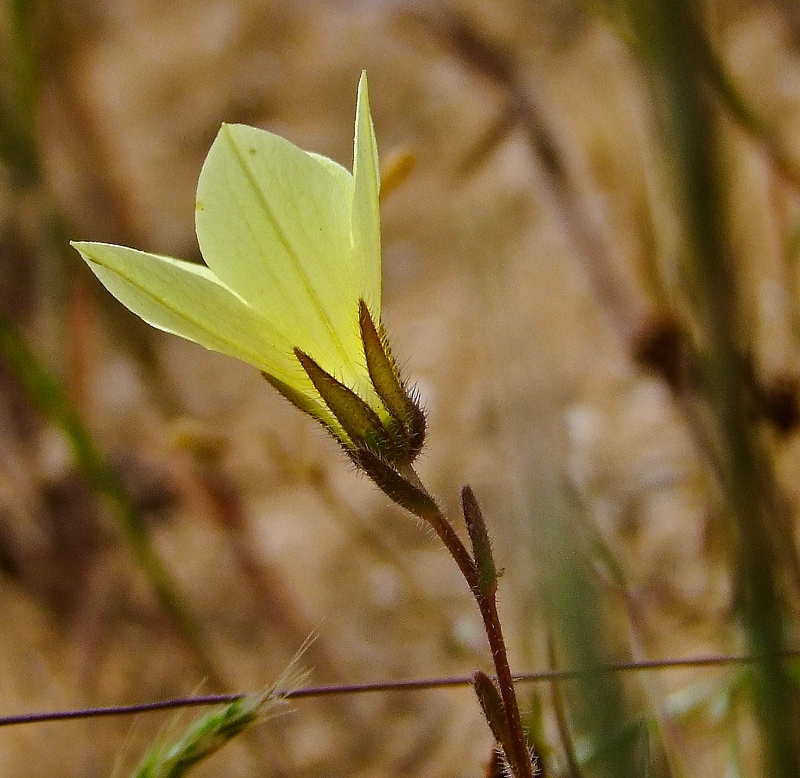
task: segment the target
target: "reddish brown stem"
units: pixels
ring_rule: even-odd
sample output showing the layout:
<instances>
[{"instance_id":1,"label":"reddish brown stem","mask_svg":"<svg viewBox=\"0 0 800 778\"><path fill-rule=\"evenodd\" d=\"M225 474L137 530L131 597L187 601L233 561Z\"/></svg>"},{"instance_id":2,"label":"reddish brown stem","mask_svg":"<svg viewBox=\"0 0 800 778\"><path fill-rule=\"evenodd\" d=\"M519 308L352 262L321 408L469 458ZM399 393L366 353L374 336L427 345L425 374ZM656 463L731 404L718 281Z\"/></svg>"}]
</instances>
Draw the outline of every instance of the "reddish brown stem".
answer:
<instances>
[{"instance_id":1,"label":"reddish brown stem","mask_svg":"<svg viewBox=\"0 0 800 778\"><path fill-rule=\"evenodd\" d=\"M474 561L451 524L441 511L438 509L416 514L431 526L457 564L470 589L474 594L478 583L478 573ZM411 464L398 466L397 470L403 478L426 495L429 494Z\"/></svg>"},{"instance_id":2,"label":"reddish brown stem","mask_svg":"<svg viewBox=\"0 0 800 778\"><path fill-rule=\"evenodd\" d=\"M513 746L516 752L516 761L522 772L521 778L533 778L533 761L524 732L514 685L514 680L510 667L494 594L486 597L473 590L481 613L495 668L499 689L506 713Z\"/></svg>"},{"instance_id":3,"label":"reddish brown stem","mask_svg":"<svg viewBox=\"0 0 800 778\"><path fill-rule=\"evenodd\" d=\"M474 561L450 522L439 509L419 516L431 525L459 567L478 605L491 651L501 697L508 721L509 729L517 763L522 774L514 778L533 778L534 773L533 760L525 736L506 648L494 594L486 595L481 593L478 584L478 572ZM407 465L397 470L414 486L427 494L426 489L411 466Z\"/></svg>"},{"instance_id":4,"label":"reddish brown stem","mask_svg":"<svg viewBox=\"0 0 800 778\"><path fill-rule=\"evenodd\" d=\"M494 594L487 596L481 594L477 586L478 580L478 573L472 558L450 523L443 514L438 513L437 522L431 522L436 532L458 565L474 596L480 611L491 652L501 696L505 710L515 754L521 773L517 778L533 778L533 763L523 728L512 675Z\"/></svg>"}]
</instances>

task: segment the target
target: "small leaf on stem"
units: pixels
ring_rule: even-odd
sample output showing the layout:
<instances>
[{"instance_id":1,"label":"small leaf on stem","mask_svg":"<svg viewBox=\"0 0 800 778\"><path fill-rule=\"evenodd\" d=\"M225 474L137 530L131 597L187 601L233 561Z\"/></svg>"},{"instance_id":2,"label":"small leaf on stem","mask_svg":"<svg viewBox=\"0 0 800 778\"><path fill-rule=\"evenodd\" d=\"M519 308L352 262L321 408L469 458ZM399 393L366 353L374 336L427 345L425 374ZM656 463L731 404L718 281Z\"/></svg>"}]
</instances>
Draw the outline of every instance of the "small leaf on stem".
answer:
<instances>
[{"instance_id":1,"label":"small leaf on stem","mask_svg":"<svg viewBox=\"0 0 800 778\"><path fill-rule=\"evenodd\" d=\"M471 487L465 486L462 490L462 502L464 517L471 543L475 562L478 572L477 584L481 595L485 597L494 596L500 574L497 570L494 560L487 528L480 508Z\"/></svg>"},{"instance_id":2,"label":"small leaf on stem","mask_svg":"<svg viewBox=\"0 0 800 778\"><path fill-rule=\"evenodd\" d=\"M512 775L517 776L522 774L515 762L515 754L506 712L499 692L493 680L483 671L477 670L474 675L472 683L487 722L498 745L501 749Z\"/></svg>"}]
</instances>

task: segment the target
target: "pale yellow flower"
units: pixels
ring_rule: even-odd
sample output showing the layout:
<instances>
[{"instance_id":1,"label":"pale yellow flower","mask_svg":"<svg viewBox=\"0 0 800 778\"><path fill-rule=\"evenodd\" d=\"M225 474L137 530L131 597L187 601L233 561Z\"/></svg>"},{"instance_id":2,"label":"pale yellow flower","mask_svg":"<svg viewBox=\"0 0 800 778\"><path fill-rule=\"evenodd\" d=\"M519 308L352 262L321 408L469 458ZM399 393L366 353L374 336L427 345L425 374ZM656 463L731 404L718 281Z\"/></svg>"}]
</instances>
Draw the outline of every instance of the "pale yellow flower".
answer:
<instances>
[{"instance_id":1,"label":"pale yellow flower","mask_svg":"<svg viewBox=\"0 0 800 778\"><path fill-rule=\"evenodd\" d=\"M203 165L197 189L196 230L205 266L109 244L73 242L104 286L127 307L154 326L254 365L290 400L323 423L350 450L367 447L391 460L411 460L421 445L425 421L398 376L380 329L381 265L378 152L370 111L365 73L359 83L352 173L328 158L301 149L273 133L242 125L223 125Z\"/></svg>"}]
</instances>

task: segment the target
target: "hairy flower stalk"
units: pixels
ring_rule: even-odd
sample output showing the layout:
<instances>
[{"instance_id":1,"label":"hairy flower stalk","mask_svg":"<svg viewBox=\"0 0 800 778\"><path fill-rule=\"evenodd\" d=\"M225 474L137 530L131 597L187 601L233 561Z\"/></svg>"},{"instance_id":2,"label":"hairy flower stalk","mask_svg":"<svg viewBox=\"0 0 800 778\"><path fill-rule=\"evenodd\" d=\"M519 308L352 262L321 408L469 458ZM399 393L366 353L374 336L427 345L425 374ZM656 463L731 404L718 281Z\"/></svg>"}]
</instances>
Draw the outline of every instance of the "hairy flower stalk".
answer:
<instances>
[{"instance_id":1,"label":"hairy flower stalk","mask_svg":"<svg viewBox=\"0 0 800 778\"><path fill-rule=\"evenodd\" d=\"M497 575L482 515L470 490L464 492L464 509L472 546L471 554L411 467L425 442L425 416L414 393L401 377L381 324L381 261L378 154L369 107L366 76L362 75L358 91L352 173L330 159L302 150L271 132L240 125L222 125L203 166L197 189L196 230L205 265L101 243L73 242L101 283L128 308L154 326L256 366L271 385L303 411L315 418L334 436L360 470L398 504L430 524L459 567L481 611L497 675L497 689L491 706L493 731L503 733L502 748L515 778L532 778L534 767L523 731L495 601ZM486 707L488 690L481 699Z\"/></svg>"}]
</instances>

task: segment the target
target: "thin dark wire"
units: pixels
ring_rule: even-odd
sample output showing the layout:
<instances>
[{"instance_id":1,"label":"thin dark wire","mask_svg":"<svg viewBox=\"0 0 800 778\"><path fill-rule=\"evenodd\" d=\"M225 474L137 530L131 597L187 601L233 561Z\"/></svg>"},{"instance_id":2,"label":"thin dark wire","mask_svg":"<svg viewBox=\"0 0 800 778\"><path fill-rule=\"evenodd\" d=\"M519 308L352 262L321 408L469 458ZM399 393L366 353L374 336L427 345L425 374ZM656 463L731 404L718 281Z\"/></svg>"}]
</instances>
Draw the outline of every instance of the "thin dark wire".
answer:
<instances>
[{"instance_id":1,"label":"thin dark wire","mask_svg":"<svg viewBox=\"0 0 800 778\"><path fill-rule=\"evenodd\" d=\"M759 655L721 655L719 656L617 663L582 669L531 672L513 675L516 682L564 681L590 675L598 674L722 666L753 663L767 658ZM188 707L208 706L233 702L246 697L245 693L207 695L131 705L24 714L0 717L0 727L15 725L110 716L119 716ZM311 687L307 687L275 693L275 698L296 699L324 696L369 693L384 691L411 691L472 685L472 676L453 676L447 677ZM800 656L800 648L779 652L776 656L780 658L791 658Z\"/></svg>"}]
</instances>

